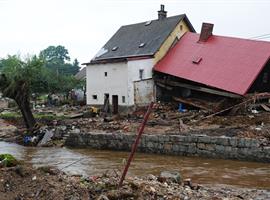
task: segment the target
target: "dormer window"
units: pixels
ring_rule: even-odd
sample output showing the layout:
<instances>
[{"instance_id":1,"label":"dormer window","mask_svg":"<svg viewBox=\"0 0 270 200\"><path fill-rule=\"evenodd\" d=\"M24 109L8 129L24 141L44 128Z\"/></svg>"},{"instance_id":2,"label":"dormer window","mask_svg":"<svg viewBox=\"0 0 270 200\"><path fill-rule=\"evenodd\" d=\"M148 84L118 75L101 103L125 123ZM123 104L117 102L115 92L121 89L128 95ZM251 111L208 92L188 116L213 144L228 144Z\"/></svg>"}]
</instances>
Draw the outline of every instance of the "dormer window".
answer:
<instances>
[{"instance_id":1,"label":"dormer window","mask_svg":"<svg viewBox=\"0 0 270 200\"><path fill-rule=\"evenodd\" d=\"M118 48L118 46L114 46L112 49L112 51L116 51Z\"/></svg>"},{"instance_id":2,"label":"dormer window","mask_svg":"<svg viewBox=\"0 0 270 200\"><path fill-rule=\"evenodd\" d=\"M192 60L192 61L194 64L198 64L202 61L202 57L194 57Z\"/></svg>"},{"instance_id":3,"label":"dormer window","mask_svg":"<svg viewBox=\"0 0 270 200\"><path fill-rule=\"evenodd\" d=\"M143 48L145 45L145 43L140 43L139 48Z\"/></svg>"},{"instance_id":4,"label":"dormer window","mask_svg":"<svg viewBox=\"0 0 270 200\"><path fill-rule=\"evenodd\" d=\"M151 24L153 22L151 21L147 21L145 24L145 26L147 26Z\"/></svg>"}]
</instances>

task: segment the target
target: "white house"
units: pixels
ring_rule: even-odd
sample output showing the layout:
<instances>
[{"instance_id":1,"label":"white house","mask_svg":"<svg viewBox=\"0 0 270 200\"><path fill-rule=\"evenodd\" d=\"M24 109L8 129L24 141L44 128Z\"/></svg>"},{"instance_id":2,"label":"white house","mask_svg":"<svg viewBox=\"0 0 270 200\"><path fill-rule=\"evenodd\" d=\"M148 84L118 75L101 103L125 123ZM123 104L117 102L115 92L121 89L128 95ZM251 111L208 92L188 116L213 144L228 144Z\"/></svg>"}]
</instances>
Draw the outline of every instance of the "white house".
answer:
<instances>
[{"instance_id":1,"label":"white house","mask_svg":"<svg viewBox=\"0 0 270 200\"><path fill-rule=\"evenodd\" d=\"M152 77L152 68L167 52L178 40L185 32L189 31L196 32L185 14L169 17L161 4L161 9L158 13L158 19L130 25L122 26L102 48L97 54L89 63L84 63L87 67L86 73L87 85L87 104L92 105L103 105L106 100L113 106L113 112L118 112L118 106L140 106L145 105L154 100L155 94L155 89Z\"/></svg>"}]
</instances>

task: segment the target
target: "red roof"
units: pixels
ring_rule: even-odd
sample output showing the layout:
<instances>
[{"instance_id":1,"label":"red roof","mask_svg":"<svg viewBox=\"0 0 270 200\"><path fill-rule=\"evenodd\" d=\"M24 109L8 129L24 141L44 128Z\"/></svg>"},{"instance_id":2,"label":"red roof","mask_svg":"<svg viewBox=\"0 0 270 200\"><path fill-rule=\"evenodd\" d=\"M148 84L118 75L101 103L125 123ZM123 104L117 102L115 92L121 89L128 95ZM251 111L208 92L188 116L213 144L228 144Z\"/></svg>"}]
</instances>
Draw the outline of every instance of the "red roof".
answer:
<instances>
[{"instance_id":1,"label":"red roof","mask_svg":"<svg viewBox=\"0 0 270 200\"><path fill-rule=\"evenodd\" d=\"M154 70L160 72L207 85L213 87L223 90L242 95L246 94L248 90L256 78L267 62L270 57L270 42L249 40L222 36L212 36L205 42L198 42L199 38L199 34L187 32L180 40L167 54L162 60L155 65ZM198 64L192 63L197 62Z\"/></svg>"}]
</instances>

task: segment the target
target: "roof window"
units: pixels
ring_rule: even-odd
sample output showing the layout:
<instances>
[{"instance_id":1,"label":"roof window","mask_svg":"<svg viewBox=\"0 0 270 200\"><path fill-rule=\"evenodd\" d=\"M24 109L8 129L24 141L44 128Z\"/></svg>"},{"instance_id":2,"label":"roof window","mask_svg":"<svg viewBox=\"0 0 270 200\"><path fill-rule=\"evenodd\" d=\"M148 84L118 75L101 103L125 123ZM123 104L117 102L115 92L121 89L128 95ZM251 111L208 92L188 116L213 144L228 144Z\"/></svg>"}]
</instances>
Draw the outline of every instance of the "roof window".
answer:
<instances>
[{"instance_id":1,"label":"roof window","mask_svg":"<svg viewBox=\"0 0 270 200\"><path fill-rule=\"evenodd\" d=\"M149 22L148 20L145 24L145 26L147 26L151 24L152 23L151 19Z\"/></svg>"},{"instance_id":2,"label":"roof window","mask_svg":"<svg viewBox=\"0 0 270 200\"><path fill-rule=\"evenodd\" d=\"M139 48L143 48L145 45L145 43L140 43Z\"/></svg>"},{"instance_id":3,"label":"roof window","mask_svg":"<svg viewBox=\"0 0 270 200\"><path fill-rule=\"evenodd\" d=\"M118 48L118 46L114 46L112 49L112 51L116 51Z\"/></svg>"},{"instance_id":4,"label":"roof window","mask_svg":"<svg viewBox=\"0 0 270 200\"><path fill-rule=\"evenodd\" d=\"M192 60L192 61L194 64L198 64L202 61L202 57L194 57Z\"/></svg>"}]
</instances>

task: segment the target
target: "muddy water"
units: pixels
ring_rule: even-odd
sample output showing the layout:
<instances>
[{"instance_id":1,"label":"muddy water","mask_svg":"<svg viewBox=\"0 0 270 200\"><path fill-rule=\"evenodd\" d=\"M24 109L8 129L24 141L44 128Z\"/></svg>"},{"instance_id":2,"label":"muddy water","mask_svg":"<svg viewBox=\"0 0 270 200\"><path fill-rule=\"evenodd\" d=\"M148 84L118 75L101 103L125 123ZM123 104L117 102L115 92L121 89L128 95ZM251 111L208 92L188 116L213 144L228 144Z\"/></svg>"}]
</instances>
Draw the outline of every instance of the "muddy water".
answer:
<instances>
[{"instance_id":1,"label":"muddy water","mask_svg":"<svg viewBox=\"0 0 270 200\"><path fill-rule=\"evenodd\" d=\"M164 170L177 170L181 172L184 178L192 178L193 182L204 184L219 184L232 185L241 187L258 188L265 188L270 189L270 164L262 163L236 161L188 157L157 155L145 154L137 153L135 158L130 168L129 175L136 175L143 176L151 173L152 174L157 175ZM0 153L11 153L17 158L33 164L35 167L46 165L54 166L68 173L72 174L95 175L104 172L109 169L122 169L124 160L129 154L125 152L103 151L84 149L50 148L27 148L19 145L2 142L0 142Z\"/></svg>"}]
</instances>

